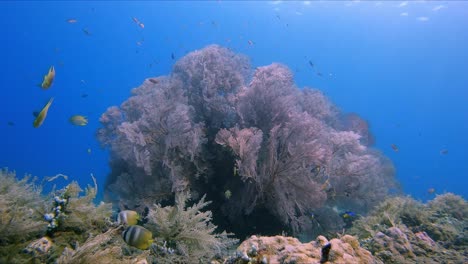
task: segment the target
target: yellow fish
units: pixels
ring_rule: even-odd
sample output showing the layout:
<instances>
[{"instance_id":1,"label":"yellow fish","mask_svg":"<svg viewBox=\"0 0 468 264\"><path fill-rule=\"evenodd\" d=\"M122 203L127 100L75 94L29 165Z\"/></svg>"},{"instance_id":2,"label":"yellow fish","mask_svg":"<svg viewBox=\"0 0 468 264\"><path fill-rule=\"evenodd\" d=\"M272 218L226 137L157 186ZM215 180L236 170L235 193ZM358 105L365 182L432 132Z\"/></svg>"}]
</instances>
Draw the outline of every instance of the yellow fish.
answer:
<instances>
[{"instance_id":1,"label":"yellow fish","mask_svg":"<svg viewBox=\"0 0 468 264\"><path fill-rule=\"evenodd\" d=\"M44 76L44 79L41 85L41 86L43 89L47 89L51 86L53 81L55 77L55 71L54 66L51 66L47 75Z\"/></svg>"},{"instance_id":2,"label":"yellow fish","mask_svg":"<svg viewBox=\"0 0 468 264\"><path fill-rule=\"evenodd\" d=\"M130 226L135 225L139 222L138 221L140 218L137 212L136 211L128 210L124 210L119 213L117 219L117 224L121 224Z\"/></svg>"},{"instance_id":3,"label":"yellow fish","mask_svg":"<svg viewBox=\"0 0 468 264\"><path fill-rule=\"evenodd\" d=\"M46 117L50 106L54 99L55 98L51 98L49 101L43 108L39 113L33 123L33 126L36 128L40 127L44 121Z\"/></svg>"},{"instance_id":4,"label":"yellow fish","mask_svg":"<svg viewBox=\"0 0 468 264\"><path fill-rule=\"evenodd\" d=\"M144 250L148 249L153 242L152 235L150 231L143 227L136 225L132 225L127 228L122 234L122 236L125 242L129 245L135 247L139 249Z\"/></svg>"},{"instance_id":5,"label":"yellow fish","mask_svg":"<svg viewBox=\"0 0 468 264\"><path fill-rule=\"evenodd\" d=\"M69 121L74 125L79 126L84 126L88 124L88 120L85 116L79 115L75 115L71 117L70 117Z\"/></svg>"}]
</instances>

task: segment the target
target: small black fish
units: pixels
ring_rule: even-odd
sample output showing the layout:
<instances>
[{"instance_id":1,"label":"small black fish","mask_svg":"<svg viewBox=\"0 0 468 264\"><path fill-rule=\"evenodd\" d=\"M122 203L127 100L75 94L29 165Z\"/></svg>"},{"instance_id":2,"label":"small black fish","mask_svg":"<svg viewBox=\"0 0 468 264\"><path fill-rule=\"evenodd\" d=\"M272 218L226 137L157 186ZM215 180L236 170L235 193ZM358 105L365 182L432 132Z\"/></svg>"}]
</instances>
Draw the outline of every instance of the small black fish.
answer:
<instances>
[{"instance_id":1,"label":"small black fish","mask_svg":"<svg viewBox=\"0 0 468 264\"><path fill-rule=\"evenodd\" d=\"M174 53L171 53L171 57L174 61L175 57Z\"/></svg>"},{"instance_id":2,"label":"small black fish","mask_svg":"<svg viewBox=\"0 0 468 264\"><path fill-rule=\"evenodd\" d=\"M322 255L321 258L320 263L324 263L328 262L329 258L329 254L331 249L331 243L328 243L322 247L321 251Z\"/></svg>"},{"instance_id":3,"label":"small black fish","mask_svg":"<svg viewBox=\"0 0 468 264\"><path fill-rule=\"evenodd\" d=\"M14 126L16 124L14 122L10 121L9 120L7 124L10 126Z\"/></svg>"},{"instance_id":4,"label":"small black fish","mask_svg":"<svg viewBox=\"0 0 468 264\"><path fill-rule=\"evenodd\" d=\"M317 71L317 75L321 77L323 76L322 73L318 72Z\"/></svg>"},{"instance_id":5,"label":"small black fish","mask_svg":"<svg viewBox=\"0 0 468 264\"><path fill-rule=\"evenodd\" d=\"M88 94L86 93L84 93L80 96L83 98L89 97L88 96Z\"/></svg>"},{"instance_id":6,"label":"small black fish","mask_svg":"<svg viewBox=\"0 0 468 264\"><path fill-rule=\"evenodd\" d=\"M91 36L91 35L90 31L86 28L83 28L82 31L83 31L85 35L90 36Z\"/></svg>"},{"instance_id":7,"label":"small black fish","mask_svg":"<svg viewBox=\"0 0 468 264\"><path fill-rule=\"evenodd\" d=\"M314 67L314 63L310 60L309 61L309 65L312 67Z\"/></svg>"}]
</instances>

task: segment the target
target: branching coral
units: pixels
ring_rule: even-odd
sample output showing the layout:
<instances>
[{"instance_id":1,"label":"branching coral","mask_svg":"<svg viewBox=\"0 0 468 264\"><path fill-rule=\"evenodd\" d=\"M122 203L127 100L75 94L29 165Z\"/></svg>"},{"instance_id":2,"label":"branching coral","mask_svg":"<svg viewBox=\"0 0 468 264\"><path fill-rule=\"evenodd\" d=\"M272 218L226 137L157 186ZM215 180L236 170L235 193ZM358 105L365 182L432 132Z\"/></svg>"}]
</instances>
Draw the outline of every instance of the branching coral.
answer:
<instances>
[{"instance_id":1,"label":"branching coral","mask_svg":"<svg viewBox=\"0 0 468 264\"><path fill-rule=\"evenodd\" d=\"M158 263L203 263L207 262L217 254L224 253L226 249L238 241L227 236L231 235L225 232L219 233L214 233L217 227L211 223L212 217L211 211L200 211L210 203L205 201L204 195L199 202L189 206L185 205L190 196L186 193L177 193L175 205L163 207L160 205L155 205L149 210L147 227L152 230L156 237L156 245L152 251L157 255ZM167 250L160 250L163 248Z\"/></svg>"},{"instance_id":2,"label":"branching coral","mask_svg":"<svg viewBox=\"0 0 468 264\"><path fill-rule=\"evenodd\" d=\"M94 199L97 193L97 186L95 181L95 187L88 186L84 196L78 196L82 190L76 182L72 182L65 188L64 192L66 192L69 200L65 210L63 220L57 230L73 230L79 232L86 232L91 234L95 234L107 229L109 227L110 219L112 212L112 208L110 203L100 203L97 207L93 202Z\"/></svg>"},{"instance_id":3,"label":"branching coral","mask_svg":"<svg viewBox=\"0 0 468 264\"><path fill-rule=\"evenodd\" d=\"M30 176L26 176L20 180L16 179L15 172L10 172L5 168L0 171L0 245L8 243L13 243L21 241L25 241L38 235L45 232L46 225L42 218L42 214L45 209L46 201L41 195L41 190L38 186L34 184L34 179Z\"/></svg>"}]
</instances>

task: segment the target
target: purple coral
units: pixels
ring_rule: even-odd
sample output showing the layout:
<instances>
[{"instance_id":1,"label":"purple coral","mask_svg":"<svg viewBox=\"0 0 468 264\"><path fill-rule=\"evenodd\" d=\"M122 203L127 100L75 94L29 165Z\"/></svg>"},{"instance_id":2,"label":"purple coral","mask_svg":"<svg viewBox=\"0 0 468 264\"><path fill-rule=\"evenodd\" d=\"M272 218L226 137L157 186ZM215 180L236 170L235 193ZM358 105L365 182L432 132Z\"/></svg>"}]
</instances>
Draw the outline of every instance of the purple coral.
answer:
<instances>
[{"instance_id":1,"label":"purple coral","mask_svg":"<svg viewBox=\"0 0 468 264\"><path fill-rule=\"evenodd\" d=\"M224 214L242 229L256 211L265 210L280 223L297 231L305 225L300 218L316 209L338 205L355 210L365 211L370 206L380 201L394 184L394 175L391 164L376 151L369 148L370 135L367 124L358 117L344 119L337 108L320 91L308 88L300 90L294 84L292 72L285 66L277 63L257 68L249 82L250 67L246 58L220 46L213 45L189 54L176 63L170 76L150 79L134 90L132 96L119 107L110 107L101 118L102 127L98 132L98 139L112 151L111 172L106 186L108 197L118 198L124 207L147 206L170 198L175 191L190 189L194 197L206 193L213 202L215 218ZM231 199L224 199L223 194L228 190L232 193Z\"/></svg>"}]
</instances>

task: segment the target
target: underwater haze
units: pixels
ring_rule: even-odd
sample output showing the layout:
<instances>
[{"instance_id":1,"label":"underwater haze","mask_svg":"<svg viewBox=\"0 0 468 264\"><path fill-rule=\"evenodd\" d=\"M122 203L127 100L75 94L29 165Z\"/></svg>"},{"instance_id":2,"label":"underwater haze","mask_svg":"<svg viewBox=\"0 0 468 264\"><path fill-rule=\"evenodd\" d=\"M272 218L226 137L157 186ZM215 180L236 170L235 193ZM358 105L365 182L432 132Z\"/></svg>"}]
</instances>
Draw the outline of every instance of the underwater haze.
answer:
<instances>
[{"instance_id":1,"label":"underwater haze","mask_svg":"<svg viewBox=\"0 0 468 264\"><path fill-rule=\"evenodd\" d=\"M276 62L288 66L298 87L308 86L319 90L344 113L355 113L368 122L374 141L372 147L380 151L393 162L397 179L404 192L420 200L432 199L435 195L452 192L468 198L468 155L468 73L468 2L446 1L351 1L257 1L178 1L174 2L146 1L0 1L1 51L2 106L0 112L0 167L7 167L21 177L27 173L42 178L63 174L85 186L92 183L91 174L96 177L99 186L104 186L111 169L109 149L101 146L95 135L101 126L100 117L111 106L118 106L130 97L132 89L141 85L145 79L165 75L171 75L175 63L191 52L215 44L248 57L253 69ZM32 126L51 97L54 98L40 127ZM45 88L43 83L52 65L55 71L52 85ZM63 187L68 181L60 179L52 183ZM104 195L101 187L98 196Z\"/></svg>"}]
</instances>

